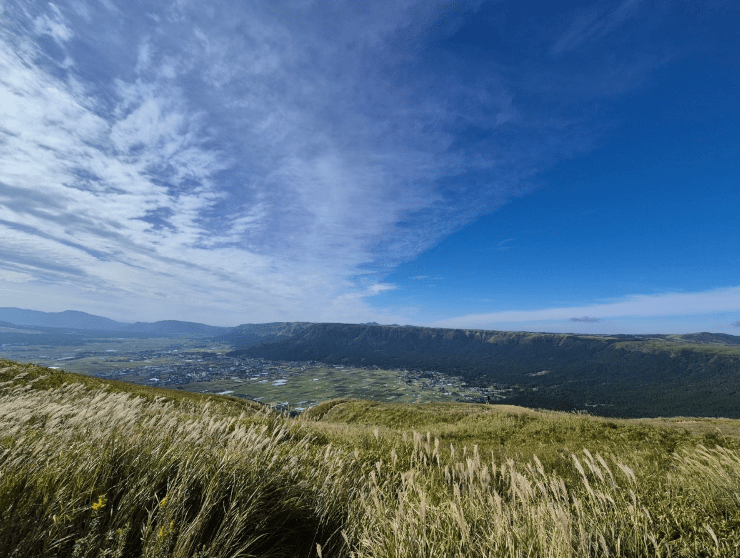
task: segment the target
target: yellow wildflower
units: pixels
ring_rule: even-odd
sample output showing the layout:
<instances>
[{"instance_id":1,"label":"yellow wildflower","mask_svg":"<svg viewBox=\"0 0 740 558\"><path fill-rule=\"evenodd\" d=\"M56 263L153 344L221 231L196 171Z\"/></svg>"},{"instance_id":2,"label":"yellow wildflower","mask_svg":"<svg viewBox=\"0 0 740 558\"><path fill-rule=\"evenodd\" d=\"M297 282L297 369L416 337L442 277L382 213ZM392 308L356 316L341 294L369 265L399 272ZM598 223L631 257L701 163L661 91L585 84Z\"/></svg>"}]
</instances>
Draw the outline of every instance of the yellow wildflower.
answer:
<instances>
[{"instance_id":1,"label":"yellow wildflower","mask_svg":"<svg viewBox=\"0 0 740 558\"><path fill-rule=\"evenodd\" d=\"M173 531L174 525L174 521L172 521L167 528L164 526L161 527L159 531L157 536L161 539L162 538L166 535L168 535Z\"/></svg>"},{"instance_id":2,"label":"yellow wildflower","mask_svg":"<svg viewBox=\"0 0 740 558\"><path fill-rule=\"evenodd\" d=\"M107 496L104 494L99 496L98 501L92 505L92 509L95 510L99 510L104 508L107 502Z\"/></svg>"}]
</instances>

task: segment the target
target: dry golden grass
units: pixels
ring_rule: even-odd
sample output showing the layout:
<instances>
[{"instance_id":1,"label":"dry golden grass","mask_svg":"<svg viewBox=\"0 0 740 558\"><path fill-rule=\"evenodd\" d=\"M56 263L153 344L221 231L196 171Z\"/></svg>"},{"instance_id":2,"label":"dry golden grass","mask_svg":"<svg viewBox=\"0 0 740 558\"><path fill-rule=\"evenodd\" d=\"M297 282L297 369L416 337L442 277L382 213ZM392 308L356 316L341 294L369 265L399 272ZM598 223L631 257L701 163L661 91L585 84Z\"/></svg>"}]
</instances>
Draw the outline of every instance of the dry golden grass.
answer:
<instances>
[{"instance_id":1,"label":"dry golden grass","mask_svg":"<svg viewBox=\"0 0 740 558\"><path fill-rule=\"evenodd\" d=\"M331 401L296 421L265 408L225 398L198 398L134 387L115 386L31 367L0 363L0 557L202 557L273 556L407 557L468 556L550 558L620 556L726 557L740 555L740 456L737 441L621 421L491 406L395 406L353 401Z\"/></svg>"}]
</instances>

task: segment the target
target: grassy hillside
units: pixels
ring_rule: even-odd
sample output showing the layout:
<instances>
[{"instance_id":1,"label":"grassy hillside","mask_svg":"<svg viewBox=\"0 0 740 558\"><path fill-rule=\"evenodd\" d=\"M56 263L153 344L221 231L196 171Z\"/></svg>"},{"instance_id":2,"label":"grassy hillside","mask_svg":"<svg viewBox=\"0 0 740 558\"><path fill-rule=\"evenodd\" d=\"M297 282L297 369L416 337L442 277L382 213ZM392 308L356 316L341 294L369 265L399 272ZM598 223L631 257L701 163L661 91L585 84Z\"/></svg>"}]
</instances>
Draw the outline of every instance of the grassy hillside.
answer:
<instances>
[{"instance_id":1,"label":"grassy hillside","mask_svg":"<svg viewBox=\"0 0 740 558\"><path fill-rule=\"evenodd\" d=\"M258 404L227 397L207 396L103 381L0 360L0 555L20 557L344 556L348 557L507 556L583 557L588 556L734 556L740 552L740 422L717 419L624 420L528 410L520 407L453 404L395 405L352 400L329 400L293 420Z\"/></svg>"}]
</instances>

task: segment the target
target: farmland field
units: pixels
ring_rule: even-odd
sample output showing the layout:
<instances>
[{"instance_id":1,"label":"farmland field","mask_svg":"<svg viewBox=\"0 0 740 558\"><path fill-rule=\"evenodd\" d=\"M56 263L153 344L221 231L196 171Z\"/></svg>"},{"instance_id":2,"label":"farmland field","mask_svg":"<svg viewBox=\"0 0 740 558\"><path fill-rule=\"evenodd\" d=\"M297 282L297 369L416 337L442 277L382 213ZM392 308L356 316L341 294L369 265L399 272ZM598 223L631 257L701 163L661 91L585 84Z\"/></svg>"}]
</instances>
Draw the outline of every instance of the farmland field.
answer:
<instances>
[{"instance_id":1,"label":"farmland field","mask_svg":"<svg viewBox=\"0 0 740 558\"><path fill-rule=\"evenodd\" d=\"M466 385L461 378L432 371L415 371L333 365L317 362L296 362L227 357L230 346L199 338L143 338L139 339L92 339L79 346L5 345L0 350L0 357L65 371L145 385L167 387L194 392L223 394L251 399L284 409L306 409L322 401L337 398L356 398L385 402L408 403L439 402L484 402L487 394L493 402L507 393L506 387L492 386L486 390Z\"/></svg>"}]
</instances>

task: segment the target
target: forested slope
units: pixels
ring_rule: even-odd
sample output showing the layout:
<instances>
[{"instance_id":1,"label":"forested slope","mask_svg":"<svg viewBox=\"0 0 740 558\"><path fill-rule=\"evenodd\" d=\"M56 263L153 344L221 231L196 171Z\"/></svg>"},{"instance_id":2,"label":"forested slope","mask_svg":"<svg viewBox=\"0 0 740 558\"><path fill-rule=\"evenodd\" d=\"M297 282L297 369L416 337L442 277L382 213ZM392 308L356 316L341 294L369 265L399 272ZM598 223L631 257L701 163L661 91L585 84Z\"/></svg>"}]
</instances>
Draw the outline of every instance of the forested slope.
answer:
<instances>
[{"instance_id":1,"label":"forested slope","mask_svg":"<svg viewBox=\"0 0 740 558\"><path fill-rule=\"evenodd\" d=\"M565 410L582 409L608 416L672 416L679 415L740 417L740 349L734 336L705 334L686 336L633 336L629 335L599 336L341 324L311 324L298 331L235 350L231 354L283 360L317 360L322 362L438 371L459 375L473 385L509 388L508 402L529 406Z\"/></svg>"}]
</instances>

